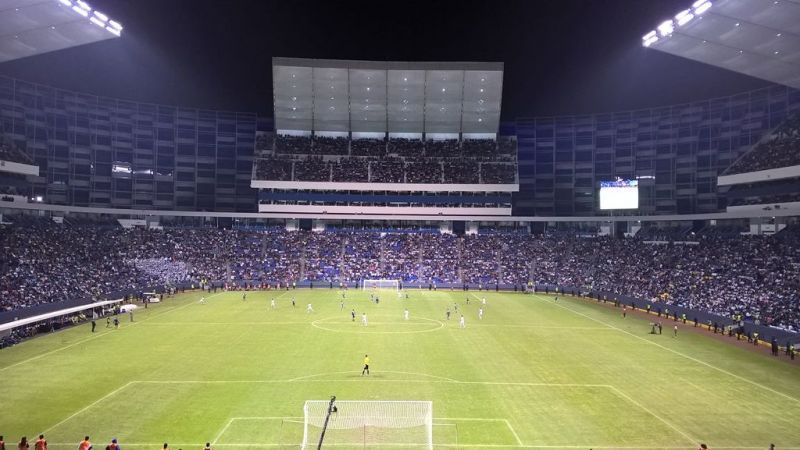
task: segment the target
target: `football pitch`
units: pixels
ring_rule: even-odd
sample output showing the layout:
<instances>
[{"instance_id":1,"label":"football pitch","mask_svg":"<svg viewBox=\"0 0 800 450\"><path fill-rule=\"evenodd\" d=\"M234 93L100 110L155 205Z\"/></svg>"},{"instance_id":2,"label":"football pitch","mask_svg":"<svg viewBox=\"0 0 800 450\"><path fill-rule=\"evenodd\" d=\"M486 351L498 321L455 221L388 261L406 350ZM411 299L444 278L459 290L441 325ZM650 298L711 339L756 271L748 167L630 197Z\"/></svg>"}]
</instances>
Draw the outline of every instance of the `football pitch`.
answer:
<instances>
[{"instance_id":1,"label":"football pitch","mask_svg":"<svg viewBox=\"0 0 800 450\"><path fill-rule=\"evenodd\" d=\"M800 371L796 365L731 345L680 325L678 337L672 337L672 321L665 321L664 335L649 335L648 320L584 299L510 293L410 290L408 300L391 291L380 291L380 304L371 303L369 292L349 290L342 309L340 290L318 289L283 291L250 291L245 302L240 291L207 295L205 304L198 303L201 293L185 293L146 310L138 309L133 323L123 314L120 329L107 328L102 319L93 335L87 324L36 338L0 352L0 432L10 446L24 434L30 439L44 432L52 450L73 449L86 433L99 450L114 436L123 447L158 449L167 441L172 449L201 449L207 441L219 449L297 448L303 433L303 405L306 400L406 400L433 401L433 448L654 449L696 449L702 441L712 449L767 449L772 442L780 449L800 449ZM369 354L371 375L361 376L364 355ZM487 300L483 320L478 320L479 297ZM361 312L368 315L368 326L361 325ZM449 321L444 315L448 306L453 313ZM463 312L467 327L458 326ZM343 443L338 448L364 448ZM315 312L305 311L310 302Z\"/></svg>"}]
</instances>

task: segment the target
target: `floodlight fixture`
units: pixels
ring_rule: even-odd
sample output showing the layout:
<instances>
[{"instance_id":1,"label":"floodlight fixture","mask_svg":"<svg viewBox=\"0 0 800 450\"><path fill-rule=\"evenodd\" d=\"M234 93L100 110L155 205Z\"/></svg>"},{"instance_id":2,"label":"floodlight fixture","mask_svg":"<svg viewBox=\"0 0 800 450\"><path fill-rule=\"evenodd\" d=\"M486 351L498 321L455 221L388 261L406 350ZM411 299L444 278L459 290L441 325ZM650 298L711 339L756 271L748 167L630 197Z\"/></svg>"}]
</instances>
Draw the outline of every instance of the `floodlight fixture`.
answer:
<instances>
[{"instance_id":1,"label":"floodlight fixture","mask_svg":"<svg viewBox=\"0 0 800 450\"><path fill-rule=\"evenodd\" d=\"M658 32L660 36L664 37L668 36L673 33L674 29L674 24L672 20L667 20L663 22L657 27Z\"/></svg>"},{"instance_id":2,"label":"floodlight fixture","mask_svg":"<svg viewBox=\"0 0 800 450\"><path fill-rule=\"evenodd\" d=\"M676 27L681 27L698 18L712 7L713 3L709 0L696 0L690 7L679 12L674 16L674 20L667 20L658 25L655 30L652 30L642 37L642 46L649 47L660 39L668 37L674 32ZM736 26L740 26L737 22Z\"/></svg>"},{"instance_id":3,"label":"floodlight fixture","mask_svg":"<svg viewBox=\"0 0 800 450\"><path fill-rule=\"evenodd\" d=\"M84 17L88 17L89 15L89 11L85 10L78 5L71 6L73 10Z\"/></svg>"},{"instance_id":4,"label":"floodlight fixture","mask_svg":"<svg viewBox=\"0 0 800 450\"><path fill-rule=\"evenodd\" d=\"M689 8L678 13L675 17L678 26L682 26L691 21L695 17Z\"/></svg>"}]
</instances>

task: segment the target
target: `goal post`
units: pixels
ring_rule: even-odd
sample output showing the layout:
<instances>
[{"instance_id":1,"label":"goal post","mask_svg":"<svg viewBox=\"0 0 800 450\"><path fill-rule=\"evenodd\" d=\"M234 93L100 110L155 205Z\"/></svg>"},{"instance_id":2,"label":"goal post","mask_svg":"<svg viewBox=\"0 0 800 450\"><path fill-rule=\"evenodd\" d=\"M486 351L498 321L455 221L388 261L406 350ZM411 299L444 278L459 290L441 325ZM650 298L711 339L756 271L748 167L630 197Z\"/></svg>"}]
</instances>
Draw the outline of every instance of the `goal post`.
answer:
<instances>
[{"instance_id":1,"label":"goal post","mask_svg":"<svg viewBox=\"0 0 800 450\"><path fill-rule=\"evenodd\" d=\"M399 280L385 279L365 279L362 283L362 290L377 289L385 289L400 290L400 284Z\"/></svg>"},{"instance_id":2,"label":"goal post","mask_svg":"<svg viewBox=\"0 0 800 450\"><path fill-rule=\"evenodd\" d=\"M431 401L369 401L309 400L304 403L304 428L301 449L306 450L331 447L364 448L383 445L409 449L433 450L433 418Z\"/></svg>"}]
</instances>

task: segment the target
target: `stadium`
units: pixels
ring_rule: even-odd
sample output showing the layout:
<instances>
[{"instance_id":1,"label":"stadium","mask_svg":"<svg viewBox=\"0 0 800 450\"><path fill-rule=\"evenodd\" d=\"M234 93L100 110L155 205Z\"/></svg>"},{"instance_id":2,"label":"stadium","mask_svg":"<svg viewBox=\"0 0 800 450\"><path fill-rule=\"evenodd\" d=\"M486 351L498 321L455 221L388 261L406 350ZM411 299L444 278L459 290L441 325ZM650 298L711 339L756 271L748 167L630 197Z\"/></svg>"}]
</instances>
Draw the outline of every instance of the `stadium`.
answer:
<instances>
[{"instance_id":1,"label":"stadium","mask_svg":"<svg viewBox=\"0 0 800 450\"><path fill-rule=\"evenodd\" d=\"M800 449L800 145L800 0L714 0L515 2L441 2L382 5L354 2L281 2L0 0L0 450L123 449L201 450L300 449Z\"/></svg>"}]
</instances>

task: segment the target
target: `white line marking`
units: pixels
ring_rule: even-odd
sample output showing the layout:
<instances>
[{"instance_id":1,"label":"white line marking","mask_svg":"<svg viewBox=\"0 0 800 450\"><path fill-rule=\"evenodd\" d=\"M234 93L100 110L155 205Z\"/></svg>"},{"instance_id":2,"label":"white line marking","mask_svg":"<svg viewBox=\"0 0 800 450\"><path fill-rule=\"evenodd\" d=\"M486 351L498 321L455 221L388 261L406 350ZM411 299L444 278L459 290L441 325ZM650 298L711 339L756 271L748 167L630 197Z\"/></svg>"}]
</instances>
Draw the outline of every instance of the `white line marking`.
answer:
<instances>
[{"instance_id":1,"label":"white line marking","mask_svg":"<svg viewBox=\"0 0 800 450\"><path fill-rule=\"evenodd\" d=\"M30 358L4 367L0 368L0 372L5 370L11 368L37 360L41 358L52 354L101 337L115 332L115 330L111 330L109 331L102 331L98 334L75 342L67 345ZM153 318L187 307L194 303L193 301L189 301L187 304L172 308L165 311L160 311L138 322L129 323L122 326L122 329L145 322ZM223 293L218 293L208 297L210 298Z\"/></svg>"},{"instance_id":2,"label":"white line marking","mask_svg":"<svg viewBox=\"0 0 800 450\"><path fill-rule=\"evenodd\" d=\"M507 419L503 420L513 435L519 445L519 446L523 446L523 444L518 435L510 423Z\"/></svg>"},{"instance_id":3,"label":"white line marking","mask_svg":"<svg viewBox=\"0 0 800 450\"><path fill-rule=\"evenodd\" d=\"M419 376L426 377L453 382L457 383L459 381L452 378L422 373L411 372L393 371L383 371L379 373L389 373L398 374ZM290 382L300 381L322 376L345 374L350 374L357 375L361 372L355 371L343 371L341 372L333 372L316 374L299 377L288 380Z\"/></svg>"},{"instance_id":4,"label":"white line marking","mask_svg":"<svg viewBox=\"0 0 800 450\"><path fill-rule=\"evenodd\" d=\"M726 374L742 381L761 388L790 400L800 403L800 399L791 396L749 379L743 377L690 356L637 335L625 330L621 329L601 320L597 319L554 302L548 302L546 298L536 295L534 296L547 302L547 304L556 306L591 320L605 325L608 327L616 330L655 346L673 353L707 367Z\"/></svg>"},{"instance_id":5,"label":"white line marking","mask_svg":"<svg viewBox=\"0 0 800 450\"><path fill-rule=\"evenodd\" d=\"M234 419L232 418L228 420L228 421L222 428L216 436L211 442L212 445L215 445L232 423L233 423Z\"/></svg>"},{"instance_id":6,"label":"white line marking","mask_svg":"<svg viewBox=\"0 0 800 450\"><path fill-rule=\"evenodd\" d=\"M668 421L659 416L649 409L644 406L640 403L617 388L611 385L611 390L617 394L617 395L633 404L660 421L680 434L692 443L700 442L698 440L693 438L683 431Z\"/></svg>"},{"instance_id":7,"label":"white line marking","mask_svg":"<svg viewBox=\"0 0 800 450\"><path fill-rule=\"evenodd\" d=\"M46 433L50 431L82 413L106 399L116 394L129 386L136 381L131 381L114 390L101 397L93 402L77 411L61 421L44 430L43 433Z\"/></svg>"}]
</instances>

